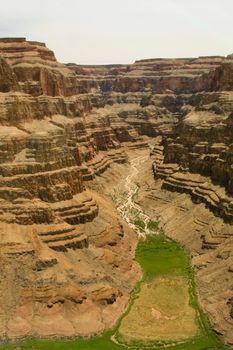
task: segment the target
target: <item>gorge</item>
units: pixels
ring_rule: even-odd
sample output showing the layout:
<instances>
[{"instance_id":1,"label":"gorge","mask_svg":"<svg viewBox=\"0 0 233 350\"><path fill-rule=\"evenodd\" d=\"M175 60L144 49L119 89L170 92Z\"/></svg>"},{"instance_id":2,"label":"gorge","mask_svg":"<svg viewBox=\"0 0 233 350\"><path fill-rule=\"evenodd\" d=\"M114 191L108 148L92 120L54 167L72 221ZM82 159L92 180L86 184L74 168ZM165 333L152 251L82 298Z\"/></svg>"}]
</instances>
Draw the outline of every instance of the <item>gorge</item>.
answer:
<instances>
[{"instance_id":1,"label":"gorge","mask_svg":"<svg viewBox=\"0 0 233 350\"><path fill-rule=\"evenodd\" d=\"M142 272L134 258L139 230L116 209L128 202L117 203L122 191L130 192L128 199L141 209L145 217L157 222L166 235L179 243L189 253L195 276L198 299L214 330L229 346L233 345L233 120L233 56L174 59L150 59L138 61L130 65L84 66L71 63L65 65L57 62L53 52L42 43L28 41L24 38L2 38L0 42L0 248L1 263L0 271L0 340L19 339L30 336L45 338L86 337L98 335L111 328L126 309L134 286L141 278ZM127 181L132 174L131 164L139 157L145 162L136 164L136 187L131 191ZM134 220L141 219L136 212Z\"/></svg>"}]
</instances>

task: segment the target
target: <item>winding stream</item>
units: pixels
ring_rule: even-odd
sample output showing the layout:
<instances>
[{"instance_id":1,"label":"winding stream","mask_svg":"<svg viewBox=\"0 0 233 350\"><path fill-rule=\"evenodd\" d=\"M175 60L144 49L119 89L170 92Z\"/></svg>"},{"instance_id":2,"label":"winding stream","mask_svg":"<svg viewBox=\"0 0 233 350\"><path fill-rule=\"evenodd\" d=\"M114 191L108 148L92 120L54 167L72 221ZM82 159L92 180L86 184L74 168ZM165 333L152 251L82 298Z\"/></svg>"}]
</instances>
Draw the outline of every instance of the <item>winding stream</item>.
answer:
<instances>
[{"instance_id":1,"label":"winding stream","mask_svg":"<svg viewBox=\"0 0 233 350\"><path fill-rule=\"evenodd\" d=\"M143 163L149 159L149 155L144 156L140 156L135 158L130 161L131 170L129 175L126 178L125 187L126 191L125 191L123 196L117 196L118 189L116 188L114 189L116 200L115 199L117 209L122 218L126 221L131 228L137 233L138 237L144 237L151 232L147 225L150 221L150 217L144 213L141 207L134 202L134 198L137 193L139 188L136 183L136 179L139 172L139 168ZM144 222L145 227L142 231L135 222L139 220Z\"/></svg>"}]
</instances>

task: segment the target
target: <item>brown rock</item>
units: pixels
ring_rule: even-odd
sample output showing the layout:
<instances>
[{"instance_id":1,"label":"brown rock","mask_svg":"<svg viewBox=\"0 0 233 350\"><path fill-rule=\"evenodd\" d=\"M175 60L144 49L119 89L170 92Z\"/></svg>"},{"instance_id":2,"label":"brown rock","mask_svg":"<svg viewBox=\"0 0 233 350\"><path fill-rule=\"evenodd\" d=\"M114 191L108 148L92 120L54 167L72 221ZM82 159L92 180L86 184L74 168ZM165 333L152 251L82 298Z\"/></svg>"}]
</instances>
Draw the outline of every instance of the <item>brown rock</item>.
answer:
<instances>
[{"instance_id":1,"label":"brown rock","mask_svg":"<svg viewBox=\"0 0 233 350\"><path fill-rule=\"evenodd\" d=\"M57 62L53 52L41 43L28 41L24 38L5 38L0 40L0 180L0 253L1 257L0 276L0 337L6 336L11 338L35 335L43 337L88 336L99 334L114 324L129 302L129 296L134 284L140 277L140 271L133 259L136 241L135 236L120 219L107 195L127 171L128 154L135 155L153 143L155 147L150 150L151 159L140 172L137 181L142 183L139 200L152 217L160 218L160 223L168 235L182 243L192 254L200 302L217 332L223 334L227 342L232 344L232 232L233 208L232 190L233 186L233 154L232 141L233 125L232 62L231 57L205 57L182 59L153 59L137 61L131 65L92 66L64 65ZM155 181L151 171L152 161Z\"/></svg>"}]
</instances>

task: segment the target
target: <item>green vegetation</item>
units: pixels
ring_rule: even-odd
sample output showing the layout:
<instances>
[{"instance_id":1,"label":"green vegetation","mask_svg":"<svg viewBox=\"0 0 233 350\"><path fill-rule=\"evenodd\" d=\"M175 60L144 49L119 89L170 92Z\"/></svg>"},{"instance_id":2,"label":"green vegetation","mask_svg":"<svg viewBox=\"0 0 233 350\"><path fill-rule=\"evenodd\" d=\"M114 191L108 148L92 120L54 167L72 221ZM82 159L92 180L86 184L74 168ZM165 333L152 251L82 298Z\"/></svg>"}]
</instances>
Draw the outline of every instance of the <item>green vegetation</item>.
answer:
<instances>
[{"instance_id":1,"label":"green vegetation","mask_svg":"<svg viewBox=\"0 0 233 350\"><path fill-rule=\"evenodd\" d=\"M179 275L186 276L190 279L192 276L192 271L190 267L188 255L185 252L179 245L167 237L163 233L155 236L153 235L147 236L146 240L141 240L137 246L136 255L136 259L139 263L144 273L144 279L149 280L155 277L163 275Z\"/></svg>"},{"instance_id":2,"label":"green vegetation","mask_svg":"<svg viewBox=\"0 0 233 350\"><path fill-rule=\"evenodd\" d=\"M189 286L187 278L183 276L166 275L154 278L142 284L140 292L134 302L129 312L122 320L118 332L125 343L130 344L135 341L147 342L159 344L163 342L168 344L186 341L196 336L199 332L199 328L196 311L192 305L190 305Z\"/></svg>"},{"instance_id":3,"label":"green vegetation","mask_svg":"<svg viewBox=\"0 0 233 350\"><path fill-rule=\"evenodd\" d=\"M160 222L150 221L148 222L146 226L145 222L142 220L138 219L134 221L131 222L134 224L135 228L139 230L141 233L145 232L145 230L146 228L150 230L150 231L157 232L159 228L158 229L159 223Z\"/></svg>"},{"instance_id":4,"label":"green vegetation","mask_svg":"<svg viewBox=\"0 0 233 350\"><path fill-rule=\"evenodd\" d=\"M226 348L212 330L208 321L200 309L195 293L192 269L190 268L189 259L184 250L175 242L167 238L162 234L155 236L148 236L146 240L139 241L136 253L136 258L143 270L144 274L143 281L135 286L135 289L132 295L132 299L136 298L142 284L146 281L149 281L156 277L168 275L181 276L185 276L189 281L189 289L191 304L195 309L199 317L199 334L185 343L166 347L167 350L222 350ZM79 339L69 341L61 340L44 340L28 339L22 342L13 344L9 343L0 345L0 350L11 350L19 348L23 350L119 350L126 349L125 347L114 343L110 339L117 331L120 325L121 319L114 329L106 333L99 337L87 340ZM150 345L147 343L146 349L154 349L163 348L164 342L160 342L160 344L151 343ZM143 349L145 344L139 343L134 343L134 346L129 349L136 350ZM128 314L131 308L125 313Z\"/></svg>"},{"instance_id":5,"label":"green vegetation","mask_svg":"<svg viewBox=\"0 0 233 350\"><path fill-rule=\"evenodd\" d=\"M196 296L192 270L190 266L189 258L185 251L175 242L168 238L161 232L159 233L161 234L148 236L146 240L141 240L138 245L136 253L136 259L140 264L144 273L142 284L143 283L150 281L156 277L163 276L183 276L187 278L189 282L190 303L195 309L198 315L199 320L199 335L182 344L178 344L175 346L166 346L166 349L183 350L191 350L214 349L218 350L226 348L211 328L211 326L199 306ZM168 345L164 342L157 343L157 348L155 343L145 344L139 341L132 343L136 349L136 345L141 349L144 347L148 349L162 348L162 343Z\"/></svg>"},{"instance_id":6,"label":"green vegetation","mask_svg":"<svg viewBox=\"0 0 233 350\"><path fill-rule=\"evenodd\" d=\"M144 232L146 227L145 223L144 222L144 221L138 219L134 221L133 224L138 228L140 232Z\"/></svg>"},{"instance_id":7,"label":"green vegetation","mask_svg":"<svg viewBox=\"0 0 233 350\"><path fill-rule=\"evenodd\" d=\"M147 225L147 228L152 231L156 232L158 229L159 222L151 221L149 221Z\"/></svg>"}]
</instances>

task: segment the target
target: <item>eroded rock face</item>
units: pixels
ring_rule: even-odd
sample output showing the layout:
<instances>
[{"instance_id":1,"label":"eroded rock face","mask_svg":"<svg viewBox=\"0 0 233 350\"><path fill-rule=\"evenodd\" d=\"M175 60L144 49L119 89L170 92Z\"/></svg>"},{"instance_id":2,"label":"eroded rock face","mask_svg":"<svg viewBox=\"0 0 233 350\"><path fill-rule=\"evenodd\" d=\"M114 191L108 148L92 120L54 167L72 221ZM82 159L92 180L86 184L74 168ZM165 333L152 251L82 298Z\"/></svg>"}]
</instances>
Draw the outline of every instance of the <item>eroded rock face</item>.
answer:
<instances>
[{"instance_id":1,"label":"eroded rock face","mask_svg":"<svg viewBox=\"0 0 233 350\"><path fill-rule=\"evenodd\" d=\"M18 85L16 77L12 70L7 63L3 58L0 58L0 92L8 92L13 90L19 90L19 85Z\"/></svg>"},{"instance_id":2,"label":"eroded rock face","mask_svg":"<svg viewBox=\"0 0 233 350\"><path fill-rule=\"evenodd\" d=\"M184 244L194 257L193 263L195 267L200 301L204 310L208 315L217 332L223 334L227 342L233 344L231 255L222 254L218 251L232 250L232 237L233 203L232 190L233 162L232 145L233 141L232 116L233 105L232 84L232 56L226 57L204 57L196 59L162 60L143 60L127 66L107 66L97 67L69 65L76 73L81 92L96 94L102 98L112 111L117 111L117 116L110 115L110 120L118 120L117 131L122 129L122 119L136 129L139 133L154 137L161 136L151 152L154 176L158 187L157 191L151 191L152 183L147 196L142 203L146 209L159 218L166 233ZM143 181L148 185L148 169ZM122 140L125 133L121 132ZM107 111L106 105L102 110Z\"/></svg>"},{"instance_id":3,"label":"eroded rock face","mask_svg":"<svg viewBox=\"0 0 233 350\"><path fill-rule=\"evenodd\" d=\"M232 222L232 178L233 174L232 163L232 135L230 127L231 115L224 106L224 94L212 97L218 104L219 109L222 109L222 114L210 110L207 104L199 104L198 109L194 108L184 116L180 122L175 126L173 134L168 137L164 138L162 142L164 159L162 163L154 164L154 170L155 176L164 178L164 187L190 193L193 199L197 202L205 202L207 206L218 215L231 222ZM230 103L231 93L225 93ZM211 109L214 102L211 102Z\"/></svg>"},{"instance_id":4,"label":"eroded rock face","mask_svg":"<svg viewBox=\"0 0 233 350\"><path fill-rule=\"evenodd\" d=\"M22 91L36 96L43 94L51 96L57 96L61 95L66 96L70 96L77 93L76 81L72 72L63 65L57 62L53 52L46 47L44 43L28 41L24 38L6 38L4 39L0 39L0 56L3 56L11 66L16 76L21 87Z\"/></svg>"},{"instance_id":5,"label":"eroded rock face","mask_svg":"<svg viewBox=\"0 0 233 350\"><path fill-rule=\"evenodd\" d=\"M221 63L225 61L224 57L205 57L201 58L175 59L156 59L136 61L133 65L86 66L80 66L73 64L67 64L73 70L74 70L79 79L78 83L82 92L88 92L98 90L105 92L113 91L126 93L129 92L139 92L150 91L154 93L164 93L168 90L178 93L189 92L207 91L215 89L216 81L221 73L218 72L219 67L223 67Z\"/></svg>"},{"instance_id":6,"label":"eroded rock face","mask_svg":"<svg viewBox=\"0 0 233 350\"><path fill-rule=\"evenodd\" d=\"M28 335L47 337L88 336L98 334L112 326L128 304L130 292L141 274L138 266L133 260L136 241L134 233L129 230L119 218L114 208L110 202L87 188L89 182L109 168L113 162L125 163L127 159L125 152L120 146L120 141L110 123L107 115L92 112L92 97L87 95L77 95L76 78L70 70L57 62L52 52L46 48L44 44L28 42L24 39L2 39L0 43L0 55L5 56L0 62L0 216L0 252L1 256L0 289L1 293L0 322L0 338L19 338ZM140 138L135 130L135 139Z\"/></svg>"},{"instance_id":7,"label":"eroded rock face","mask_svg":"<svg viewBox=\"0 0 233 350\"><path fill-rule=\"evenodd\" d=\"M51 336L87 336L101 333L105 329L111 327L127 305L133 285L140 277L140 270L133 260L136 238L118 217L117 213L98 185L98 179L114 163L124 164L128 161L125 149L140 149L157 140L151 155L156 183L151 183L150 192L142 204L159 217L167 233L184 244L195 257L193 263L195 267L201 303L218 332L222 333L229 343L233 343L231 331L232 313L231 256L226 257L226 251L232 244L233 201L232 197L233 171L232 165L233 157L232 138L233 132L232 57L210 57L183 59L159 59L138 61L131 65L93 66L63 65L57 62L53 52L40 43L27 41L23 38L0 39L0 168L0 252L2 261L0 275L0 337L22 337L26 335ZM226 265L226 291L222 293ZM214 268L213 278L206 277ZM160 186L156 191L151 191L152 186Z\"/></svg>"},{"instance_id":8,"label":"eroded rock face","mask_svg":"<svg viewBox=\"0 0 233 350\"><path fill-rule=\"evenodd\" d=\"M190 195L180 190L168 190L164 188L162 179L157 179L155 183L152 175L147 176L150 171L150 164L141 171L141 179L137 179L142 185L139 192L139 197L137 201L143 206L147 214L154 218L158 218L161 226L169 237L181 243L190 253L192 265L194 269L198 298L202 308L208 316L215 331L224 336L225 341L231 344L233 343L232 332L233 321L231 316L232 312L232 262L233 228L231 224L224 222L222 218L218 217L203 203L195 203ZM154 151L151 161L156 156Z\"/></svg>"}]
</instances>

